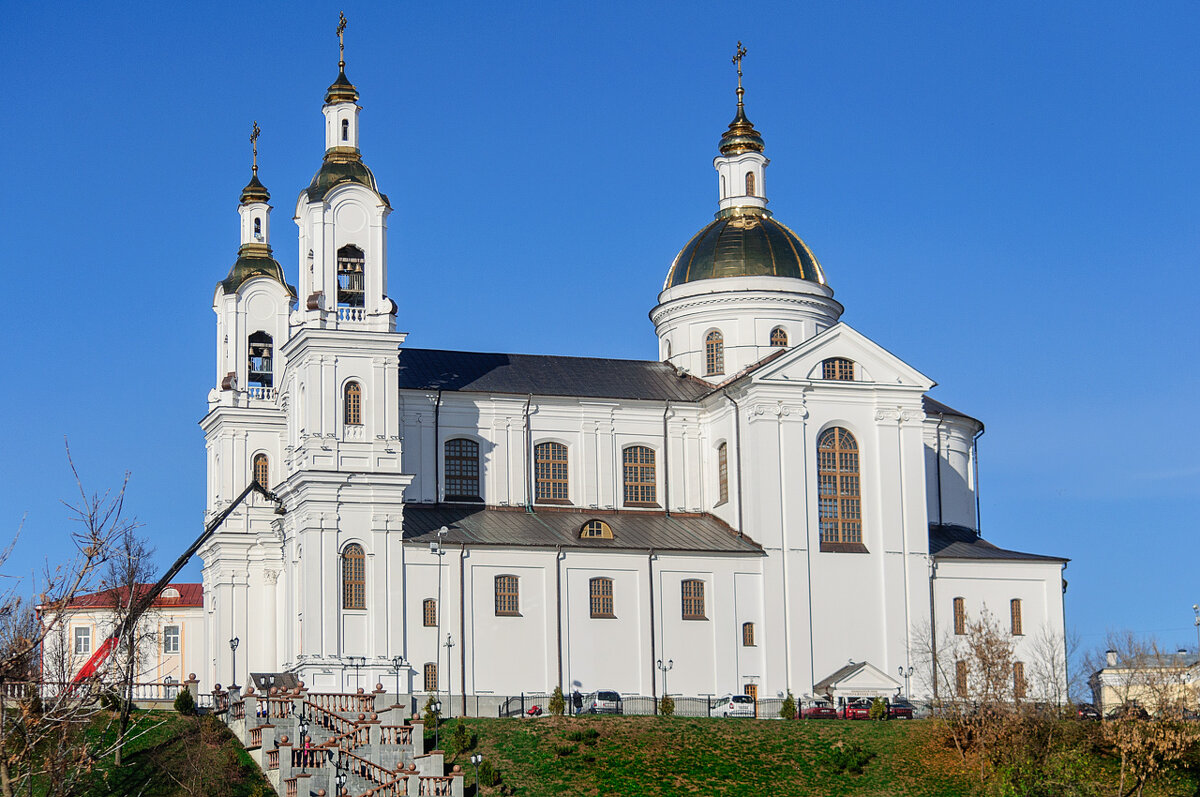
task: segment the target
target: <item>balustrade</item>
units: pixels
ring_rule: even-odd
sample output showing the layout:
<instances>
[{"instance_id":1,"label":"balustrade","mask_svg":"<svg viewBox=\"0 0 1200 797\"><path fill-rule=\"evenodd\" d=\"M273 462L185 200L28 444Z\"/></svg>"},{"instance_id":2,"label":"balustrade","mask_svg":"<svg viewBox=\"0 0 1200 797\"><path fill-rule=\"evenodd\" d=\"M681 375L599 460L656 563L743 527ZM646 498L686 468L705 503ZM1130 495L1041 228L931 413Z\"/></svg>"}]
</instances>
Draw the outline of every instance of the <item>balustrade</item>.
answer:
<instances>
[{"instance_id":1,"label":"balustrade","mask_svg":"<svg viewBox=\"0 0 1200 797\"><path fill-rule=\"evenodd\" d=\"M246 391L249 398L263 400L274 400L276 396L276 390L274 387L254 386L247 386Z\"/></svg>"},{"instance_id":2,"label":"balustrade","mask_svg":"<svg viewBox=\"0 0 1200 797\"><path fill-rule=\"evenodd\" d=\"M280 758L279 748L267 750L267 770L279 770Z\"/></svg>"},{"instance_id":3,"label":"balustrade","mask_svg":"<svg viewBox=\"0 0 1200 797\"><path fill-rule=\"evenodd\" d=\"M361 321L365 319L365 309L360 307L337 307L337 317L339 321Z\"/></svg>"},{"instance_id":4,"label":"balustrade","mask_svg":"<svg viewBox=\"0 0 1200 797\"><path fill-rule=\"evenodd\" d=\"M418 795L428 795L432 796L451 795L452 789L453 777L449 776L419 776L419 788Z\"/></svg>"},{"instance_id":5,"label":"balustrade","mask_svg":"<svg viewBox=\"0 0 1200 797\"><path fill-rule=\"evenodd\" d=\"M395 745L410 745L412 742L412 726L402 726L384 725L380 727L381 733L381 743Z\"/></svg>"},{"instance_id":6,"label":"balustrade","mask_svg":"<svg viewBox=\"0 0 1200 797\"><path fill-rule=\"evenodd\" d=\"M284 781L285 787L285 797L298 797L298 778L290 778Z\"/></svg>"},{"instance_id":7,"label":"balustrade","mask_svg":"<svg viewBox=\"0 0 1200 797\"><path fill-rule=\"evenodd\" d=\"M249 737L249 747L261 747L262 743L262 727L250 728Z\"/></svg>"}]
</instances>

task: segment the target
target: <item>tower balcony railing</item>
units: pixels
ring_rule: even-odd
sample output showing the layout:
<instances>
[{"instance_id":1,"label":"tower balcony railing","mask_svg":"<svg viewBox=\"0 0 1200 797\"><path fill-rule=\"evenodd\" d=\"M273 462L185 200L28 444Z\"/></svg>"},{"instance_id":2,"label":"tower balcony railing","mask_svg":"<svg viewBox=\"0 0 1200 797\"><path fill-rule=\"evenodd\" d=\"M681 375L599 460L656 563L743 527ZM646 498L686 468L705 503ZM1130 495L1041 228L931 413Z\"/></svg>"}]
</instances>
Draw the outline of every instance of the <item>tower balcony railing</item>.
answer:
<instances>
[{"instance_id":1,"label":"tower balcony railing","mask_svg":"<svg viewBox=\"0 0 1200 797\"><path fill-rule=\"evenodd\" d=\"M364 321L366 316L365 308L359 307L337 307L337 317L339 321Z\"/></svg>"},{"instance_id":2,"label":"tower balcony railing","mask_svg":"<svg viewBox=\"0 0 1200 797\"><path fill-rule=\"evenodd\" d=\"M267 400L274 400L276 396L276 389L272 387L256 386L249 386L246 390L248 397L252 399Z\"/></svg>"}]
</instances>

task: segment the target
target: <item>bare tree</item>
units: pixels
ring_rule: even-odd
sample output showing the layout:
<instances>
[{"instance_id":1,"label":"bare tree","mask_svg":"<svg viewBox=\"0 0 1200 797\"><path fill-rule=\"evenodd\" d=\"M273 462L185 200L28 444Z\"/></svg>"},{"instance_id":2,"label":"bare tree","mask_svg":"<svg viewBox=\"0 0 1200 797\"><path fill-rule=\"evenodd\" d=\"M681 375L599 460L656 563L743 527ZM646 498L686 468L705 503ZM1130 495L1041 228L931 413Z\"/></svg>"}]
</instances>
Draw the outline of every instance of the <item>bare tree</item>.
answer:
<instances>
[{"instance_id":1,"label":"bare tree","mask_svg":"<svg viewBox=\"0 0 1200 797\"><path fill-rule=\"evenodd\" d=\"M136 535L134 524L125 527L115 541L107 561L105 584L108 588L107 604L114 630L121 629L122 635L110 669L109 682L119 693L118 724L115 764L120 767L134 699L134 685L144 673L145 650L156 643L152 613L146 612L139 618L131 618L132 614L143 595L144 585L151 582L155 575L151 563L152 550L144 539Z\"/></svg>"}]
</instances>

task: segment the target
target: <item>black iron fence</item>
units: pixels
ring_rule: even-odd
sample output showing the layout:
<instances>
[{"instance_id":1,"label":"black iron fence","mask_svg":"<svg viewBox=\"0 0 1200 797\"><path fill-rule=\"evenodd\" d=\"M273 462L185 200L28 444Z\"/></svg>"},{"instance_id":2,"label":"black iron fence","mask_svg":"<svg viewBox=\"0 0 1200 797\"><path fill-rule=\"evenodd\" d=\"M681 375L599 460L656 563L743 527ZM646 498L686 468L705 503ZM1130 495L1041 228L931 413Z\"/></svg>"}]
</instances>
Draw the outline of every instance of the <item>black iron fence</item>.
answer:
<instances>
[{"instance_id":1,"label":"black iron fence","mask_svg":"<svg viewBox=\"0 0 1200 797\"><path fill-rule=\"evenodd\" d=\"M549 714L550 693L539 692L508 696L487 696L497 702L497 717L516 717ZM704 717L723 716L727 703L713 696L693 696L671 695L674 706L673 715L684 717ZM661 699L643 695L622 695L616 713L634 716L651 716L661 712ZM780 719L784 698L761 698L752 705L752 716L764 719ZM571 695L567 693L564 697L566 714L576 714ZM469 696L469 702L475 702L475 696ZM483 716L477 709L476 716Z\"/></svg>"}]
</instances>

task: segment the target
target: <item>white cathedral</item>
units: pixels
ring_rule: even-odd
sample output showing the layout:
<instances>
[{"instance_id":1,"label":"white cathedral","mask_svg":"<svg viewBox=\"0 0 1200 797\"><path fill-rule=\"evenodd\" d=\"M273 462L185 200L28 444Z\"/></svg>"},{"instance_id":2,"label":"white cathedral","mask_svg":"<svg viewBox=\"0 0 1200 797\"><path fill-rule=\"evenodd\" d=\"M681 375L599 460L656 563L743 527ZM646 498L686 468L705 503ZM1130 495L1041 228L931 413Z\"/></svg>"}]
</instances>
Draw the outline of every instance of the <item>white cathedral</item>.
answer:
<instances>
[{"instance_id":1,"label":"white cathedral","mask_svg":"<svg viewBox=\"0 0 1200 797\"><path fill-rule=\"evenodd\" d=\"M719 141L717 214L677 254L650 314L658 339L658 359L634 360L406 348L387 289L387 220L392 209L359 151L359 93L346 76L343 62L323 101L325 158L295 206L299 243L297 290L270 249L270 195L255 173L239 200L241 243L236 262L215 290L217 371L205 418L208 518L217 515L255 478L279 496L282 509L255 495L202 547L205 626L203 689L257 672L294 672L314 691L350 691L400 679L399 692L486 696L601 689L644 695L676 694L830 695L928 693L929 673L914 672L931 637L952 635L986 608L1015 638L1018 659L1032 655L1033 639L1064 634L1062 558L1001 549L978 536L976 447L983 423L926 395L935 382L847 325L822 267L804 242L767 210L764 141L745 115L739 62L737 114Z\"/></svg>"}]
</instances>

